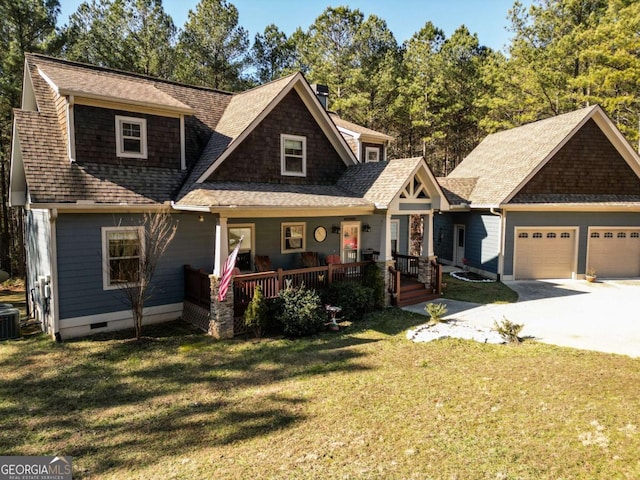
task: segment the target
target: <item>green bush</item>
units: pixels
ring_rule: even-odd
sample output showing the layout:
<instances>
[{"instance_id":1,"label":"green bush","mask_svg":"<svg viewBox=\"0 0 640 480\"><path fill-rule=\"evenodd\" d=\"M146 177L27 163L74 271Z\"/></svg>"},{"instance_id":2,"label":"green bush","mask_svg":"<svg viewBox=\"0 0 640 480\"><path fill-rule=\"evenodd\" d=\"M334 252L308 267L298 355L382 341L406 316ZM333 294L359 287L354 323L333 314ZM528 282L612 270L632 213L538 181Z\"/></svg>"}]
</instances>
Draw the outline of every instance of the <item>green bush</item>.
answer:
<instances>
[{"instance_id":1,"label":"green bush","mask_svg":"<svg viewBox=\"0 0 640 480\"><path fill-rule=\"evenodd\" d=\"M375 305L375 297L373 289L354 282L345 281L335 283L329 286L325 291L323 297L324 303L336 306L341 306L343 317L352 321L359 320L364 314L373 310Z\"/></svg>"},{"instance_id":2,"label":"green bush","mask_svg":"<svg viewBox=\"0 0 640 480\"><path fill-rule=\"evenodd\" d=\"M425 308L425 310L429 315L431 319L431 322L435 323L439 323L444 315L448 312L447 305L442 303L428 303Z\"/></svg>"},{"instance_id":3,"label":"green bush","mask_svg":"<svg viewBox=\"0 0 640 480\"><path fill-rule=\"evenodd\" d=\"M279 313L278 318L282 325L285 336L292 337L300 337L314 334L320 332L323 328L326 321L326 316L320 298L316 292L308 289L303 285L298 288L288 288L280 292L278 304L279 308Z\"/></svg>"},{"instance_id":4,"label":"green bush","mask_svg":"<svg viewBox=\"0 0 640 480\"><path fill-rule=\"evenodd\" d=\"M374 305L375 309L383 309L385 306L385 294L384 280L380 268L375 264L371 264L366 267L365 272L364 285L373 290Z\"/></svg>"},{"instance_id":5,"label":"green bush","mask_svg":"<svg viewBox=\"0 0 640 480\"><path fill-rule=\"evenodd\" d=\"M263 295L261 286L259 285L255 288L253 297L244 313L243 317L244 325L251 329L256 337L261 338L267 325L268 319L268 305Z\"/></svg>"}]
</instances>

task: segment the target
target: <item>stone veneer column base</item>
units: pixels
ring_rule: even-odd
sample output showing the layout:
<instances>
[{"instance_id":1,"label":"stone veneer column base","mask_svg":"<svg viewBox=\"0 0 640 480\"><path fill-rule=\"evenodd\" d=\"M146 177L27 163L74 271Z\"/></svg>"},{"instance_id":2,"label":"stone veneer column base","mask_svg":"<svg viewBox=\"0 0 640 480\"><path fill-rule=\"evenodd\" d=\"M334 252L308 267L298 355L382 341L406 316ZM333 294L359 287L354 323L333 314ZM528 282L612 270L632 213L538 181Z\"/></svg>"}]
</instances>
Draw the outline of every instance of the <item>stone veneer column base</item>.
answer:
<instances>
[{"instance_id":1,"label":"stone veneer column base","mask_svg":"<svg viewBox=\"0 0 640 480\"><path fill-rule=\"evenodd\" d=\"M383 279L385 296L384 294L385 303L385 307L391 306L391 296L389 292L390 282L390 276L389 267L395 266L395 260L391 259L392 260L381 261L377 261L376 264L380 271Z\"/></svg>"},{"instance_id":2,"label":"stone veneer column base","mask_svg":"<svg viewBox=\"0 0 640 480\"><path fill-rule=\"evenodd\" d=\"M433 261L438 258L435 256L426 257L422 256L418 258L419 269L418 270L418 282L425 284L428 288L431 284L432 280L432 270L430 266L431 261Z\"/></svg>"},{"instance_id":3,"label":"stone veneer column base","mask_svg":"<svg viewBox=\"0 0 640 480\"><path fill-rule=\"evenodd\" d=\"M225 300L221 302L218 299L219 286L220 282L220 278L214 275L210 275L211 295L211 313L208 333L216 339L230 339L234 337L234 307L233 284L233 279L231 280Z\"/></svg>"}]
</instances>

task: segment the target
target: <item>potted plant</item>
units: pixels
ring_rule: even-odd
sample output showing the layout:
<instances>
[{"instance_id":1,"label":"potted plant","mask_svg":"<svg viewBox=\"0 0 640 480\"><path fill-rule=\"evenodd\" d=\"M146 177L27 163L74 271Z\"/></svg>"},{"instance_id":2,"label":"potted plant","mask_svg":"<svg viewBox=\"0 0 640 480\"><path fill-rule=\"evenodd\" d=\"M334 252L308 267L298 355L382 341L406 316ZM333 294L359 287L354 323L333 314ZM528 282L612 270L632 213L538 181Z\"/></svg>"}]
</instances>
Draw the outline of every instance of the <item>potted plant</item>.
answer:
<instances>
[{"instance_id":1,"label":"potted plant","mask_svg":"<svg viewBox=\"0 0 640 480\"><path fill-rule=\"evenodd\" d=\"M587 281L592 283L596 281L597 277L596 270L592 268L587 269L586 278Z\"/></svg>"}]
</instances>

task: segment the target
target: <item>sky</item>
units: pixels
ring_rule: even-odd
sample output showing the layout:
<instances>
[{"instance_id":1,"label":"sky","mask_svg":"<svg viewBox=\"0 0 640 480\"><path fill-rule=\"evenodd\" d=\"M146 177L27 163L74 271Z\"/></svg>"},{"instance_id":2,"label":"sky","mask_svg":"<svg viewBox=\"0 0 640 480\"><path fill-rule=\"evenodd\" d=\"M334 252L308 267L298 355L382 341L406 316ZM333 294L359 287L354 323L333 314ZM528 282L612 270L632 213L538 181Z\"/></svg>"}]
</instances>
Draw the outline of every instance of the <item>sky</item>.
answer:
<instances>
[{"instance_id":1,"label":"sky","mask_svg":"<svg viewBox=\"0 0 640 480\"><path fill-rule=\"evenodd\" d=\"M431 21L435 26L443 30L448 38L461 25L465 25L473 33L477 33L481 45L504 51L510 40L510 33L506 30L508 10L513 6L514 0L349 0L333 2L317 2L306 0L227 0L239 10L239 25L248 30L251 43L257 33L262 33L267 25L272 23L289 36L299 25L305 31L327 7L345 5L352 9L360 9L366 16L374 14L385 20L399 44L407 40L424 26L427 21ZM180 28L184 25L190 9L195 10L198 0L164 0L163 4L166 12L172 16L176 27ZM61 14L58 19L60 27L68 22L68 17L75 12L82 0L60 0ZM532 0L523 0L522 4L529 5Z\"/></svg>"}]
</instances>

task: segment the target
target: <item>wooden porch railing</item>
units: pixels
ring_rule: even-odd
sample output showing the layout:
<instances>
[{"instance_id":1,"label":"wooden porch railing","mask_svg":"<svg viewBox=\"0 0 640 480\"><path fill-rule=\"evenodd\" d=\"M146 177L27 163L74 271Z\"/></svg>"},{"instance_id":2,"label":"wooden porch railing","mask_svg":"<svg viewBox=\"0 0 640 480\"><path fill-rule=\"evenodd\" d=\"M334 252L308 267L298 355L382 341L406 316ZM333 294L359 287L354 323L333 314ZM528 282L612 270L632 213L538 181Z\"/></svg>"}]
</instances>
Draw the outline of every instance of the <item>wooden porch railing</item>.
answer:
<instances>
[{"instance_id":1,"label":"wooden porch railing","mask_svg":"<svg viewBox=\"0 0 640 480\"><path fill-rule=\"evenodd\" d=\"M304 284L307 288L320 291L328 287L332 283L342 281L353 281L362 283L365 275L365 268L373 262L356 262L358 263L339 264L317 267L288 270L279 269L274 271L248 274L235 275L233 284L234 292L234 304L235 316L240 316L253 297L255 289L260 284L265 298L276 298L281 290L290 287L298 287Z\"/></svg>"},{"instance_id":2,"label":"wooden porch railing","mask_svg":"<svg viewBox=\"0 0 640 480\"><path fill-rule=\"evenodd\" d=\"M184 265L184 290L185 300L207 309L210 309L210 305L211 295L209 274L203 270L197 270L188 265Z\"/></svg>"},{"instance_id":3,"label":"wooden porch railing","mask_svg":"<svg viewBox=\"0 0 640 480\"><path fill-rule=\"evenodd\" d=\"M395 269L404 275L411 277L418 277L419 271L419 262L417 256L412 256L399 254L395 253L393 257L395 261Z\"/></svg>"},{"instance_id":4,"label":"wooden porch railing","mask_svg":"<svg viewBox=\"0 0 640 480\"><path fill-rule=\"evenodd\" d=\"M394 305L402 304L403 299L402 276L409 277L414 277L414 275L406 275L401 269L391 266L393 267L389 267L389 286L388 291L392 296ZM427 286L432 294L438 295L442 295L442 266L434 260L430 262L429 266L430 270L430 284ZM418 257L410 257L414 259L416 264L418 263ZM404 262L404 266L410 263L408 262ZM413 290L412 286L406 288ZM415 280L411 284L416 285ZM404 258L409 256L400 256ZM415 276L417 278L417 272Z\"/></svg>"},{"instance_id":5,"label":"wooden porch railing","mask_svg":"<svg viewBox=\"0 0 640 480\"><path fill-rule=\"evenodd\" d=\"M434 259L430 262L431 268L431 287L434 293L441 295L442 293L442 265L437 263Z\"/></svg>"}]
</instances>

